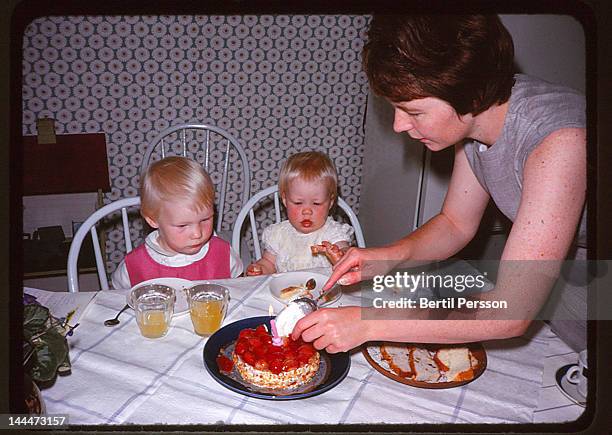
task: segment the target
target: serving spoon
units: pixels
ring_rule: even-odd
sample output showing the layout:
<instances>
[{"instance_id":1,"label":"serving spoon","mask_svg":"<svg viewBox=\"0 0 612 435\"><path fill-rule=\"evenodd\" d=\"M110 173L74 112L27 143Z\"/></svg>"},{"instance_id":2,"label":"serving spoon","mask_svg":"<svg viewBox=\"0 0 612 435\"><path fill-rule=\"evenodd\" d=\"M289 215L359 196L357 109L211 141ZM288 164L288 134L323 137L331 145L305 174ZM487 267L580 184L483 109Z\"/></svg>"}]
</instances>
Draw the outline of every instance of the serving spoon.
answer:
<instances>
[{"instance_id":1,"label":"serving spoon","mask_svg":"<svg viewBox=\"0 0 612 435\"><path fill-rule=\"evenodd\" d=\"M128 308L129 308L129 304L127 304L116 314L115 318L109 319L104 321L104 325L109 327L114 326L120 323L119 319L118 319L121 314Z\"/></svg>"},{"instance_id":2,"label":"serving spoon","mask_svg":"<svg viewBox=\"0 0 612 435\"><path fill-rule=\"evenodd\" d=\"M301 311L306 315L317 310L319 302L329 291L327 292L321 292L316 298L306 297L305 296L299 297L291 301L290 304L295 304L299 306ZM309 290L314 290L316 287L316 282L313 277L306 282L305 287Z\"/></svg>"}]
</instances>

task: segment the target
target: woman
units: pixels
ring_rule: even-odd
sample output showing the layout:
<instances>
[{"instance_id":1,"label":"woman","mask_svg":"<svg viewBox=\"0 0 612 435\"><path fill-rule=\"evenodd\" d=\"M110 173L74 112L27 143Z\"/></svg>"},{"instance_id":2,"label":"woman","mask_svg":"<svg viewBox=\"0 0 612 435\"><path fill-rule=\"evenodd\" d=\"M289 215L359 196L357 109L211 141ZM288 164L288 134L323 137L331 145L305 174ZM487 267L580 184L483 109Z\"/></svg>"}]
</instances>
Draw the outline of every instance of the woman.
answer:
<instances>
[{"instance_id":1,"label":"woman","mask_svg":"<svg viewBox=\"0 0 612 435\"><path fill-rule=\"evenodd\" d=\"M391 311L349 307L319 310L299 321L292 335L314 343L315 347L333 352L345 351L370 340L446 343L454 343L507 338L521 335L546 301L564 259L586 259L586 118L584 97L571 89L551 84L533 77L513 73L513 45L511 37L497 16L376 16L372 20L363 54L364 67L373 90L388 100L395 110L393 128L398 133L405 133L435 151L455 146L454 166L447 194L440 213L409 235L386 247L366 249L351 248L339 262L325 288L329 288L337 281L345 286L372 276L368 269L385 264L383 273L405 260L443 260L457 253L474 237L489 199L514 223L504 248L495 291L481 296L484 300L501 294L515 309L512 315L497 319L491 312L475 317L454 311L443 320L431 320L431 313L406 309L406 319L390 320ZM577 351L586 347L586 321L568 322L577 316L572 310L580 308L580 317L586 305L585 284L564 289L562 302L554 310L559 322L551 322L553 329Z\"/></svg>"}]
</instances>

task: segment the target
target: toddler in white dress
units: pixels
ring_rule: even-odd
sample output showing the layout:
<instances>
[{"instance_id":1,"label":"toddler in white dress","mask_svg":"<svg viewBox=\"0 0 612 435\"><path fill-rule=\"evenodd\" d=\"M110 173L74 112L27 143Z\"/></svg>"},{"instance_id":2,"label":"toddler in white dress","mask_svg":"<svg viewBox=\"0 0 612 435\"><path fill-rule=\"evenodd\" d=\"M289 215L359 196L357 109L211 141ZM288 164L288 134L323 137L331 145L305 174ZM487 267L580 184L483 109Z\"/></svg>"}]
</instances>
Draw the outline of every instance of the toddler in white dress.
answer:
<instances>
[{"instance_id":1,"label":"toddler in white dress","mask_svg":"<svg viewBox=\"0 0 612 435\"><path fill-rule=\"evenodd\" d=\"M353 229L350 225L336 222L328 215L337 198L337 175L335 167L329 157L319 152L303 152L291 156L282 167L279 179L279 192L283 203L286 208L288 219L265 229L262 236L263 253L262 258L248 266L246 271L246 275L256 275L290 271L330 265L338 261L349 247Z\"/></svg>"}]
</instances>

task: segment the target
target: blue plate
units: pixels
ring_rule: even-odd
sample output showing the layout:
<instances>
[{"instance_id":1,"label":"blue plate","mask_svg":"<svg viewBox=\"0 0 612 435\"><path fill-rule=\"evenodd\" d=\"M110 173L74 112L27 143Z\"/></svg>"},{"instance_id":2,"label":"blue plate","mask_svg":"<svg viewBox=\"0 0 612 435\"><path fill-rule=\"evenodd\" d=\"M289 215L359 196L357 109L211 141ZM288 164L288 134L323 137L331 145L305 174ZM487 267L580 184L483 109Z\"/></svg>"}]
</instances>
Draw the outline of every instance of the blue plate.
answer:
<instances>
[{"instance_id":1,"label":"blue plate","mask_svg":"<svg viewBox=\"0 0 612 435\"><path fill-rule=\"evenodd\" d=\"M213 378L222 385L231 390L244 395L261 399L278 400L295 400L315 396L331 389L340 383L347 376L350 366L350 359L348 353L327 354L330 362L330 372L324 382L318 385L314 389L307 392L288 395L276 395L252 391L243 385L220 372L216 362L220 349L238 338L239 332L246 328L254 328L264 323L270 328L269 322L274 317L268 316L259 316L240 320L225 326L217 331L208 339L203 352L204 365Z\"/></svg>"}]
</instances>

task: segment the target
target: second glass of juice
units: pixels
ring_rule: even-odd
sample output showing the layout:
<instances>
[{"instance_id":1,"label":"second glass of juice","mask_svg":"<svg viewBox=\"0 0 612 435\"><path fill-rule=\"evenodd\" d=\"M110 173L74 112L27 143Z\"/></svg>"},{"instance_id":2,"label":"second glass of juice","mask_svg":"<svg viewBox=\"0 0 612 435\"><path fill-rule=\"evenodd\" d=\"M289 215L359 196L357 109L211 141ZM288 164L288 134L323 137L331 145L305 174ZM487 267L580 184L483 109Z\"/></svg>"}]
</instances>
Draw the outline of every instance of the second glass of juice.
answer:
<instances>
[{"instance_id":1,"label":"second glass of juice","mask_svg":"<svg viewBox=\"0 0 612 435\"><path fill-rule=\"evenodd\" d=\"M229 290L225 287L217 284L207 283L197 285L185 290L189 304L191 318L195 332L201 336L209 336L219 329L224 319L229 301Z\"/></svg>"}]
</instances>

